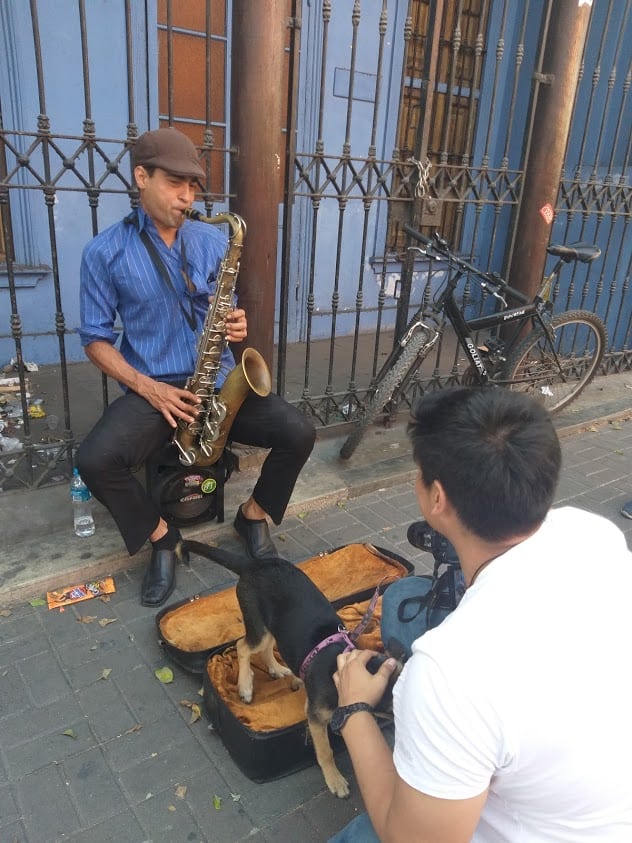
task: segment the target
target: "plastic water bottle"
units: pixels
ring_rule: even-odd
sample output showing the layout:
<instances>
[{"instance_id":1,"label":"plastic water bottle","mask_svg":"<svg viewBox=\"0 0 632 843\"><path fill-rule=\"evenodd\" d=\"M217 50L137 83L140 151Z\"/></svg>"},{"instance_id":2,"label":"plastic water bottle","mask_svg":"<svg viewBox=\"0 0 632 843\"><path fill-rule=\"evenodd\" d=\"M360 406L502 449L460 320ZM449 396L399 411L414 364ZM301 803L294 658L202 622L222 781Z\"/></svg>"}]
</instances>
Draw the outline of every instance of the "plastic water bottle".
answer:
<instances>
[{"instance_id":1,"label":"plastic water bottle","mask_svg":"<svg viewBox=\"0 0 632 843\"><path fill-rule=\"evenodd\" d=\"M92 512L92 497L90 491L83 481L79 473L78 468L73 468L73 475L71 483L71 496L73 507L74 530L77 536L82 537L87 537L95 534L95 524Z\"/></svg>"}]
</instances>

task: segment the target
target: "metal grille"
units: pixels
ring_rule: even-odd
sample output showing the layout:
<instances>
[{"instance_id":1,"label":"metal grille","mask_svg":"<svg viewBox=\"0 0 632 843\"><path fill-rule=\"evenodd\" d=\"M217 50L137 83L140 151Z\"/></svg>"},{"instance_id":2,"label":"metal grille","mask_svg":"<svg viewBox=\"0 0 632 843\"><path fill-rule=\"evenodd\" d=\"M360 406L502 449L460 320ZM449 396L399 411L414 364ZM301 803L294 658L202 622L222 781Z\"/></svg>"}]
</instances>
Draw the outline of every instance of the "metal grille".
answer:
<instances>
[{"instance_id":1,"label":"metal grille","mask_svg":"<svg viewBox=\"0 0 632 843\"><path fill-rule=\"evenodd\" d=\"M290 397L324 426L346 422L371 392L371 382L393 343L432 286L426 265L406 259L401 222L417 225L427 234L437 229L464 254L484 268L506 273L524 184L524 155L533 129L532 90L545 47L540 36L548 22L551 4L495 2L450 3L410 0L404 21L399 18L403 4L382 2L379 12L351 2L343 7L325 2L302 21L302 33L320 37L320 88L312 110L314 130L298 137L292 205L287 210L302 236L288 265L287 293L297 292L296 318L281 326L304 354L304 377ZM630 4L612 4L592 17L567 159L580 158L572 179L562 178L551 240L558 243L584 240L600 244L604 258L588 268L578 264L562 273L555 309L579 307L596 310L609 326L610 344L604 372L629 368L630 307L626 295L629 284L631 249L625 235L630 217L630 165L629 68ZM409 403L424 389L460 381L463 374L463 354L448 338L422 367L410 386ZM337 107L330 76L340 60L339 34L344 29L348 48L344 56L348 95ZM385 43L399 43L402 53L396 126L390 120L394 71ZM473 315L489 304L466 279L462 289L464 303ZM368 102L357 95L356 88L371 72L375 83ZM376 43L372 68L357 50L358 41ZM610 67L605 98L599 80ZM299 110L299 125L310 116Z\"/></svg>"},{"instance_id":2,"label":"metal grille","mask_svg":"<svg viewBox=\"0 0 632 843\"><path fill-rule=\"evenodd\" d=\"M370 389L372 379L410 315L434 289L427 265L406 254L402 222L442 232L460 251L486 269L506 272L516 236L515 219L524 193L525 155L533 136L533 88L542 56L542 38L553 0L459 0L385 0L375 3L288 0L288 90L279 93L287 103L287 185L280 214L277 389L324 427L347 423ZM206 213L228 201L230 109L218 92L230 86L230 6L206 0L138 4L125 0L102 4L65 0L53 5L31 0L18 17L16 4L0 4L1 69L0 88L0 273L2 365L14 359L20 423L20 451L0 450L0 487L39 487L65 472L75 446L109 399L107 380L99 381L101 398L86 410L82 358L77 339L77 242L84 243L135 202L128 153L140 131L161 122L178 124L199 144L207 167ZM610 342L604 371L629 370L632 303L628 294L632 261L630 162L632 130L630 110L632 3L594 3L551 235L556 242L586 240L602 247L601 261L567 269L556 292L556 309L583 307L596 310L607 322ZM410 402L421 391L462 379L462 356L448 335L420 370L406 398ZM24 365L45 347L49 394L56 394L56 429L35 418L26 383L34 379ZM466 279L461 292L469 313L481 313L488 303ZM60 89L60 62L74 85ZM189 73L181 75L181 62L191 54ZM194 106L186 100L193 87L200 94Z\"/></svg>"}]
</instances>

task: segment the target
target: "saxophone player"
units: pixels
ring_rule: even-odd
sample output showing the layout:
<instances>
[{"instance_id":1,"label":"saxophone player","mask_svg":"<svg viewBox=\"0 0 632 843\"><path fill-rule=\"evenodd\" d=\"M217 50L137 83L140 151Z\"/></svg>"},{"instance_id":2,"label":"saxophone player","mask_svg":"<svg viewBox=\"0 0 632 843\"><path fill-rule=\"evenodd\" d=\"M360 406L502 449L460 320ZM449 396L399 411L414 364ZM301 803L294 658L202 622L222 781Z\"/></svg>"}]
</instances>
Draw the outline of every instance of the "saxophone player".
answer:
<instances>
[{"instance_id":1,"label":"saxophone player","mask_svg":"<svg viewBox=\"0 0 632 843\"><path fill-rule=\"evenodd\" d=\"M170 439L179 424L195 422L202 401L184 387L195 366L197 345L228 239L218 228L185 217L204 174L193 141L174 128L163 128L142 134L132 149L133 172L141 203L130 215L98 234L84 249L81 265L80 290L81 319L80 336L86 355L100 370L120 384L123 394L111 403L80 446L76 461L81 474L94 496L110 511L130 555L137 553L149 539L153 551L141 586L141 605L160 607L174 590L176 561L186 561L180 531L163 519L133 470ZM273 392L264 397L253 393L248 394L232 422L231 437L244 444L270 449L250 497L237 508L234 525L253 559L277 554L268 529L268 519L280 525L299 473L312 451L315 439L314 423ZM247 319L244 310L236 306L225 318L226 341L239 343L247 337ZM236 363L227 342L221 354L216 387L220 387ZM114 326L118 316L123 328L119 346Z\"/></svg>"}]
</instances>

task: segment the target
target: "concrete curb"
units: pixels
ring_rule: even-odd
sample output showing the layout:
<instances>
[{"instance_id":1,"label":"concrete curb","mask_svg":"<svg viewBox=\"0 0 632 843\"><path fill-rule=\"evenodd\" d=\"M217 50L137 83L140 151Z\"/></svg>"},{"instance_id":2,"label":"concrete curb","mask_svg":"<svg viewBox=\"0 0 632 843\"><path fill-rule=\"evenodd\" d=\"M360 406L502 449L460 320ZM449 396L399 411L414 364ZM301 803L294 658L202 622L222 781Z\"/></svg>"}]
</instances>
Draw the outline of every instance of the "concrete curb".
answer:
<instances>
[{"instance_id":1,"label":"concrete curb","mask_svg":"<svg viewBox=\"0 0 632 843\"><path fill-rule=\"evenodd\" d=\"M0 606L8 607L42 596L49 590L144 567L148 561L149 550L145 549L132 558L122 550L112 550L121 543L115 525L111 522L100 525L98 539L103 548L100 556L94 557L95 543L91 538L90 550L72 535L53 533L29 543L33 545L32 556L40 559L39 564L18 564L0 579ZM381 436L381 459L376 459L370 445L362 443L368 455L362 463L362 455L358 451L359 466L347 462L342 473L336 455L342 439L338 437L319 443L323 454L315 460L315 467L306 467L308 476L300 481L285 518L298 517L304 512L322 510L375 491L414 480L416 472L411 463L409 451L392 456L406 442L405 425L398 425ZM227 510L231 511L248 495L262 458L248 452L245 467L226 486ZM559 438L581 435L592 428L632 418L632 408L625 409L572 424L562 424L558 429ZM187 528L184 536L213 543L221 542L225 536L233 535L232 519L221 523L211 522ZM29 549L24 547L25 555L29 556Z\"/></svg>"}]
</instances>

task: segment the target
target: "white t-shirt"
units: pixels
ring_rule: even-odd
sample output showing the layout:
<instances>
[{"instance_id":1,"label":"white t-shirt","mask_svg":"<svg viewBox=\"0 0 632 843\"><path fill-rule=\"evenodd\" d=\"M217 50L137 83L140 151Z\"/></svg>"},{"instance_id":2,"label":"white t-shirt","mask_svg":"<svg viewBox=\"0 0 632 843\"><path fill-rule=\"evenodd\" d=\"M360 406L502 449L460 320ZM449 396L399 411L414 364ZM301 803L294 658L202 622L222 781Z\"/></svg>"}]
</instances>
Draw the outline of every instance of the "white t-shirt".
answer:
<instances>
[{"instance_id":1,"label":"white t-shirt","mask_svg":"<svg viewBox=\"0 0 632 843\"><path fill-rule=\"evenodd\" d=\"M485 567L455 610L440 626L418 639L394 691L395 735L394 761L399 774L411 787L432 796L448 799L474 798L489 786L489 794L473 839L477 843L577 843L632 843L632 558L621 531L607 519L570 507L551 511L538 532Z\"/></svg>"}]
</instances>

